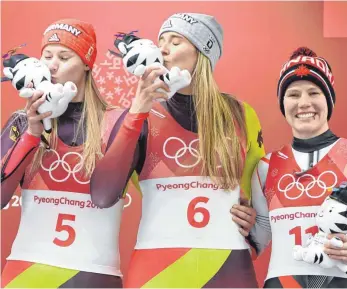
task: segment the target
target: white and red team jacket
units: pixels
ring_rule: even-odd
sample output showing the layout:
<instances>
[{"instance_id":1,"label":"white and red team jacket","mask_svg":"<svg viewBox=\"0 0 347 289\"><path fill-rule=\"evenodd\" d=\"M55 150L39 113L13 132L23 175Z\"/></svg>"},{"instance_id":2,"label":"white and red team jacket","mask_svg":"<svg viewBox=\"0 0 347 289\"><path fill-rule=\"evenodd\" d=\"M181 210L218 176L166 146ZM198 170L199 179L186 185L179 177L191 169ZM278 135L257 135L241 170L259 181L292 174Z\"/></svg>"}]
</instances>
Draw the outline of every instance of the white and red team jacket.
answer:
<instances>
[{"instance_id":1,"label":"white and red team jacket","mask_svg":"<svg viewBox=\"0 0 347 289\"><path fill-rule=\"evenodd\" d=\"M260 254L272 240L270 262L266 279L283 276L296 275L321 275L347 278L346 274L337 269L324 269L318 266L294 260L292 252L294 246L304 244L310 235L319 231L315 223L315 218L318 208L334 187L347 180L347 139L341 138L334 143L314 153L315 162L313 167L309 169L309 154L296 151L289 144L261 159L252 176L252 204L257 212L256 224L250 233L258 248Z\"/></svg>"},{"instance_id":2,"label":"white and red team jacket","mask_svg":"<svg viewBox=\"0 0 347 289\"><path fill-rule=\"evenodd\" d=\"M6 260L19 260L40 263L64 268L96 273L121 276L118 243L121 215L123 208L123 199L113 206L105 209L98 208L92 203L90 193L90 179L85 177L82 172L82 152L83 146L73 147L67 145L58 138L57 148L45 152L39 168L34 173L30 171L30 164L27 169L22 187L22 209L19 229L11 250L11 254ZM112 129L115 122L124 110L113 109L105 113L103 124L102 147L104 152Z\"/></svg>"}]
</instances>

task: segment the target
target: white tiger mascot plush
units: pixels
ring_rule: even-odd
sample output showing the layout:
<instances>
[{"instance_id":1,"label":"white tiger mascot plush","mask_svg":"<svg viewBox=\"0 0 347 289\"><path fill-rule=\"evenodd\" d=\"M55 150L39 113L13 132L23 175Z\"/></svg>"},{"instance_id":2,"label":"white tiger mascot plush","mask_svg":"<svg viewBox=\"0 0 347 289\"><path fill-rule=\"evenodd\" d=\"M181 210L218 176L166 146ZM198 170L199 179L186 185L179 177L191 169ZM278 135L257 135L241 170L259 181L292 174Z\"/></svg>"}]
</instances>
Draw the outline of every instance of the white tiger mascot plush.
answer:
<instances>
[{"instance_id":1,"label":"white tiger mascot plush","mask_svg":"<svg viewBox=\"0 0 347 289\"><path fill-rule=\"evenodd\" d=\"M330 268L337 267L342 271L347 274L347 264L340 260L331 259L324 251L324 245L329 241L335 246L340 248L344 245L341 239L337 237L329 240L327 238L328 234L337 233L347 234L347 182L343 182L338 188L334 188L332 194L325 199L318 212L316 218L316 223L320 231L314 236L307 240L307 243L303 246L296 245L293 250L293 256L296 261L304 261L311 264L316 264L324 268Z\"/></svg>"},{"instance_id":2,"label":"white tiger mascot plush","mask_svg":"<svg viewBox=\"0 0 347 289\"><path fill-rule=\"evenodd\" d=\"M160 81L164 81L168 86L170 90L169 93L159 88L158 91L166 93L169 98L173 96L177 91L187 86L191 83L191 76L188 70L182 70L177 67L172 67L170 71L163 66L163 57L159 48L150 40L146 39L142 39L132 34L121 34L122 37L116 39L114 44L121 54L119 54L110 50L111 53L123 58L123 63L126 70L131 73L137 76L142 76L148 66L162 66L166 71L166 73L157 78L155 82Z\"/></svg>"},{"instance_id":3,"label":"white tiger mascot plush","mask_svg":"<svg viewBox=\"0 0 347 289\"><path fill-rule=\"evenodd\" d=\"M66 110L70 101L77 95L77 86L72 82L66 82L64 85L51 83L51 75L48 67L41 61L35 58L27 56L23 54L16 54L3 61L4 67L3 71L8 80L11 80L12 85L18 90L21 97L30 98L36 90L40 90L44 92L46 100L37 110L41 114L49 111L53 111L51 115L43 120L44 129L48 133L52 131L51 119L58 117L63 114Z\"/></svg>"}]
</instances>

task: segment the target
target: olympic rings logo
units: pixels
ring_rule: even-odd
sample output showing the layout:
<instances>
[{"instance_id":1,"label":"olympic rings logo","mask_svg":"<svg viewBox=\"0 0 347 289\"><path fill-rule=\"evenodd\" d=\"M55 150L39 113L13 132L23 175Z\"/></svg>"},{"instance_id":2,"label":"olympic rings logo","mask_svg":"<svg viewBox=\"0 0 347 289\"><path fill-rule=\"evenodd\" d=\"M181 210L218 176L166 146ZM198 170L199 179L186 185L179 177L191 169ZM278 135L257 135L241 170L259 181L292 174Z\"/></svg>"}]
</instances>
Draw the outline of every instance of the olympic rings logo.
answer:
<instances>
[{"instance_id":1,"label":"olympic rings logo","mask_svg":"<svg viewBox=\"0 0 347 289\"><path fill-rule=\"evenodd\" d=\"M125 205L124 203L123 209L129 207L130 206L132 202L132 198L130 194L128 193L126 193L126 197L125 200L127 197L128 201Z\"/></svg>"},{"instance_id":2,"label":"olympic rings logo","mask_svg":"<svg viewBox=\"0 0 347 289\"><path fill-rule=\"evenodd\" d=\"M164 143L163 148L163 152L166 157L170 159L174 159L177 165L183 168L192 168L194 167L200 162L201 158L200 154L199 154L198 150L192 147L193 144L199 141L199 139L192 140L187 147L186 143L183 140L177 137L169 137ZM179 141L182 145L182 147L173 155L169 155L166 150L166 147L169 142L175 140ZM181 163L180 160L188 151L192 156L196 158L196 161L192 164L189 165Z\"/></svg>"},{"instance_id":3,"label":"olympic rings logo","mask_svg":"<svg viewBox=\"0 0 347 289\"><path fill-rule=\"evenodd\" d=\"M72 175L75 181L80 184L87 184L91 181L90 180L84 181L78 180L75 174L82 170L84 160L83 159L82 155L76 152L67 152L61 159L58 153L53 148L45 152L52 152L56 155L57 159L57 160L53 161L49 167L49 168L44 167L42 163L42 161L43 157L42 156L41 163L41 168L49 173L50 178L53 180L60 183L65 181ZM60 164L66 173L67 171L67 176L61 179L58 179L53 176L52 172L57 169ZM70 165L70 164L64 159L70 155L76 155L80 160L72 169Z\"/></svg>"},{"instance_id":4,"label":"olympic rings logo","mask_svg":"<svg viewBox=\"0 0 347 289\"><path fill-rule=\"evenodd\" d=\"M177 165L184 168L192 168L196 166L200 161L201 157L197 149L193 148L193 144L199 141L199 139L192 140L187 147L186 143L183 140L177 137L169 137L164 143L163 148L163 152L166 157L170 159L174 159ZM166 147L169 141L173 141L171 140L176 140L180 142L182 144L182 148L181 148L173 155L169 155L166 151ZM192 164L189 165L183 164L179 161L180 158L184 156L188 151L192 156L196 158L196 161ZM222 166L218 164L216 168L221 168ZM231 138L230 137L226 137L226 139L231 140ZM232 156L229 158L233 158Z\"/></svg>"},{"instance_id":5,"label":"olympic rings logo","mask_svg":"<svg viewBox=\"0 0 347 289\"><path fill-rule=\"evenodd\" d=\"M197 149L193 148L193 144L199 141L199 139L195 139L190 142L188 146L186 144L183 140L177 137L169 137L164 143L163 148L163 152L166 157L170 159L174 159L177 165L183 168L192 168L196 166L200 161L201 157ZM166 151L166 147L169 142L175 140L179 141L182 145L182 147L173 155L169 155ZM192 156L196 158L196 161L192 164L188 165L180 163L180 158L182 158L188 151Z\"/></svg>"},{"instance_id":6,"label":"olympic rings logo","mask_svg":"<svg viewBox=\"0 0 347 289\"><path fill-rule=\"evenodd\" d=\"M319 175L317 179L313 175L309 174L305 174L301 176L296 180L292 174L286 174L281 177L278 183L278 190L284 194L286 198L291 200L295 200L301 197L305 193L310 198L316 199L321 197L325 194L328 189L332 189L337 184L338 180L336 174L332 171L325 171ZM334 178L334 182L329 186L323 181L320 179L327 174L328 174ZM318 195L313 195L309 192L317 185L323 191ZM298 190L299 194L295 196L288 196L288 192L295 187ZM308 177L312 180L305 186L301 183L301 180L306 177ZM289 177L291 180L291 182L283 188L283 180Z\"/></svg>"}]
</instances>

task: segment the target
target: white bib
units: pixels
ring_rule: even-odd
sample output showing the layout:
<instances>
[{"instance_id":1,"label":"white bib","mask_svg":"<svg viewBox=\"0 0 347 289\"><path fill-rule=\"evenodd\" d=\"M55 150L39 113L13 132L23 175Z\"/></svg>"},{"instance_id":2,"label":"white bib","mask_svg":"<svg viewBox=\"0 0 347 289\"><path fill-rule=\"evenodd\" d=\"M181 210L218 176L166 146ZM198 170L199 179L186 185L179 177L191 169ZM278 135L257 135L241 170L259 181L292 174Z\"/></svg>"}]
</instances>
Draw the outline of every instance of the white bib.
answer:
<instances>
[{"instance_id":1,"label":"white bib","mask_svg":"<svg viewBox=\"0 0 347 289\"><path fill-rule=\"evenodd\" d=\"M210 179L206 178L191 176L184 177L176 177L153 179L141 181L140 184L143 195L142 206L142 216L139 229L136 249L162 248L196 248L219 249L248 249L249 247L244 238L238 230L238 225L233 221L230 211L233 205L239 203L240 192L238 188L233 191L224 191L212 183Z\"/></svg>"},{"instance_id":2,"label":"white bib","mask_svg":"<svg viewBox=\"0 0 347 289\"><path fill-rule=\"evenodd\" d=\"M101 209L92 204L90 195L88 194L60 191L41 190L22 190L22 213L19 230L15 240L8 260L22 260L82 271L121 276L118 246L118 240L123 201L121 199L113 208Z\"/></svg>"},{"instance_id":3,"label":"white bib","mask_svg":"<svg viewBox=\"0 0 347 289\"><path fill-rule=\"evenodd\" d=\"M288 207L271 210L269 216L272 233L272 250L267 279L280 276L293 275L318 275L333 276L347 278L346 274L337 268L329 269L325 269L313 264L309 264L303 261L296 261L293 257L292 250L295 245L305 245L311 233L313 235L319 230L315 225L315 217L318 210L319 206L308 206L306 207Z\"/></svg>"}]
</instances>

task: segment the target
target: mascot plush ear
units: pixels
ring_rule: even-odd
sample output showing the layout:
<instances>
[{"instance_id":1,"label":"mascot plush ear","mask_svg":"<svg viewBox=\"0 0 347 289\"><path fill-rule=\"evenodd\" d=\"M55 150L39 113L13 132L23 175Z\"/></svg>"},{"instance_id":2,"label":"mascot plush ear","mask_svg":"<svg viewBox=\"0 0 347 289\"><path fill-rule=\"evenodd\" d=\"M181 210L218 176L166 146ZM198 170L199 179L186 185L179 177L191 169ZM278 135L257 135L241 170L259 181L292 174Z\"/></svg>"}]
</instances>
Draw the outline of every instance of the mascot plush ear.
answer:
<instances>
[{"instance_id":1,"label":"mascot plush ear","mask_svg":"<svg viewBox=\"0 0 347 289\"><path fill-rule=\"evenodd\" d=\"M121 56L123 57L131 50L127 48L130 44L137 40L140 40L140 38L132 34L119 34L117 38L114 43L115 47L120 51L122 55ZM121 38L118 37L121 36Z\"/></svg>"},{"instance_id":2,"label":"mascot plush ear","mask_svg":"<svg viewBox=\"0 0 347 289\"><path fill-rule=\"evenodd\" d=\"M4 60L3 63L4 68L3 71L4 75L8 78L1 81L11 80L13 79L16 73L14 70L14 69L19 62L23 60L28 58L29 57L23 54L16 54L14 55L13 55L9 58Z\"/></svg>"},{"instance_id":3,"label":"mascot plush ear","mask_svg":"<svg viewBox=\"0 0 347 289\"><path fill-rule=\"evenodd\" d=\"M3 70L4 74L7 78L11 80L12 78L13 80L13 76L12 69L11 67L5 67Z\"/></svg>"},{"instance_id":4,"label":"mascot plush ear","mask_svg":"<svg viewBox=\"0 0 347 289\"><path fill-rule=\"evenodd\" d=\"M122 42L123 43L120 43L118 47L120 52L123 54L126 54L127 52L126 44Z\"/></svg>"}]
</instances>

